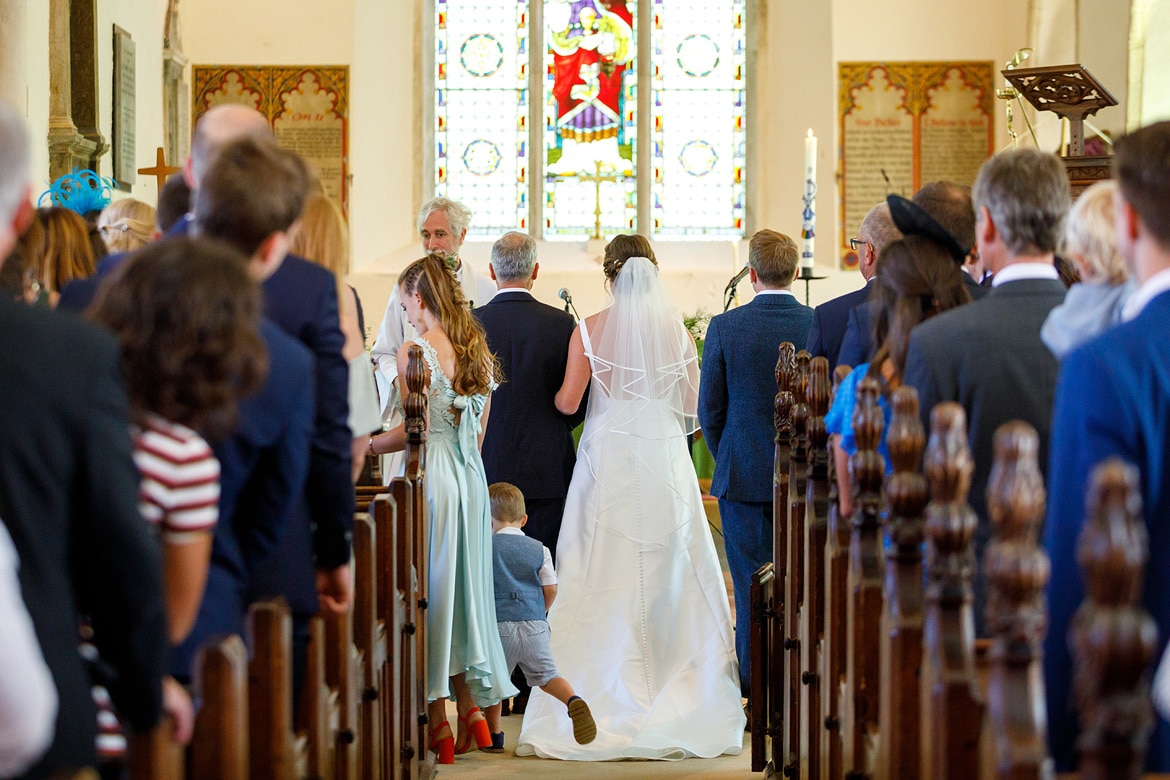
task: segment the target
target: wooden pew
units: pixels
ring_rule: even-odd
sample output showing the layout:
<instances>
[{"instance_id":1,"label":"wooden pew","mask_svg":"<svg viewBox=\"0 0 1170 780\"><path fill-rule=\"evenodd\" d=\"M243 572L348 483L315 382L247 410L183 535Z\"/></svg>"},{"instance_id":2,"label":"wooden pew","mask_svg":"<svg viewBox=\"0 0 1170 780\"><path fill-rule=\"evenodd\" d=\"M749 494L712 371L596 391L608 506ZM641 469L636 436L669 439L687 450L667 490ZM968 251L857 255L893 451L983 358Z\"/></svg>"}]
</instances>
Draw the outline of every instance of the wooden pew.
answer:
<instances>
[{"instance_id":1,"label":"wooden pew","mask_svg":"<svg viewBox=\"0 0 1170 780\"><path fill-rule=\"evenodd\" d=\"M750 635L749 646L751 673L749 683L750 712L759 713L751 720L751 771L756 772L767 771L771 760L767 732L768 720L765 716L771 709L770 693L772 685L772 677L778 670L773 669L771 644L774 638L772 624L775 617L777 582L773 563L769 562L759 568L753 575L750 588Z\"/></svg>"},{"instance_id":2,"label":"wooden pew","mask_svg":"<svg viewBox=\"0 0 1170 780\"><path fill-rule=\"evenodd\" d=\"M843 766L848 776L873 777L876 769L880 683L879 642L882 607L882 550L879 532L885 461L877 451L885 418L876 401L881 390L875 379L866 378L858 383L856 406L852 422L858 450L850 457L851 489L853 499L846 609L846 676L840 708L842 716Z\"/></svg>"},{"instance_id":3,"label":"wooden pew","mask_svg":"<svg viewBox=\"0 0 1170 780\"><path fill-rule=\"evenodd\" d=\"M406 437L405 461L405 484L395 483L395 495L400 501L399 533L405 547L398 551L398 566L404 599L405 616L403 626L404 661L399 678L403 693L402 714L403 739L399 755L403 778L418 778L426 755L428 723L426 711L427 699L426 677L428 652L427 639L427 613L430 522L425 488L426 442L429 417L428 387L429 379L421 348L414 344L410 349L406 377L407 392L403 400ZM411 653L404 649L413 642Z\"/></svg>"},{"instance_id":4,"label":"wooden pew","mask_svg":"<svg viewBox=\"0 0 1170 780\"><path fill-rule=\"evenodd\" d=\"M204 645L199 651L196 659L194 684L197 697L202 703L196 717L190 753L191 778L218 778L222 780L246 780L250 779L248 673L247 651L240 636L232 636Z\"/></svg>"},{"instance_id":5,"label":"wooden pew","mask_svg":"<svg viewBox=\"0 0 1170 780\"><path fill-rule=\"evenodd\" d=\"M361 689L358 717L359 725L357 737L358 771L362 778L384 777L382 743L384 728L382 700L389 694L382 689L382 671L386 661L387 627L381 604L383 580L376 533L375 521L388 529L394 524L389 518L395 512L388 495L382 494L371 503L370 510L375 519L360 515L356 518L353 537L355 582L354 603L354 638L360 670L359 681Z\"/></svg>"},{"instance_id":6,"label":"wooden pew","mask_svg":"<svg viewBox=\"0 0 1170 780\"><path fill-rule=\"evenodd\" d=\"M355 780L358 776L358 752L356 743L360 727L358 704L361 691L361 675L359 654L354 643L354 622L355 612L353 608L343 615L328 615L324 617L325 635L325 677L328 687L334 696L337 720L333 730L333 748L334 756L333 775L339 780Z\"/></svg>"},{"instance_id":7,"label":"wooden pew","mask_svg":"<svg viewBox=\"0 0 1170 780\"><path fill-rule=\"evenodd\" d=\"M773 559L775 574L771 639L769 645L771 661L768 709L764 714L753 708L753 722L762 716L770 741L770 773L780 772L786 763L785 746L788 740L785 715L789 705L789 681L786 659L791 655L787 648L786 609L786 564L788 553L788 520L789 484L793 432L791 414L794 401L793 388L796 377L796 348L791 342L779 344L778 361L775 370L778 392L774 400L775 448L773 521Z\"/></svg>"},{"instance_id":8,"label":"wooden pew","mask_svg":"<svg viewBox=\"0 0 1170 780\"><path fill-rule=\"evenodd\" d=\"M888 513L885 523L889 544L886 551L884 607L881 620L881 667L878 777L914 780L921 777L920 746L920 704L919 685L923 648L923 610L924 600L921 546L924 538L923 515L928 499L928 486L920 470L926 439L920 416L917 393L912 387L897 388L892 397L892 414L886 442L894 472L886 481L885 491Z\"/></svg>"},{"instance_id":9,"label":"wooden pew","mask_svg":"<svg viewBox=\"0 0 1170 780\"><path fill-rule=\"evenodd\" d=\"M148 733L129 735L127 758L131 780L181 780L185 777L184 756L184 747L175 742L172 737L174 726L173 721L164 714L159 724Z\"/></svg>"},{"instance_id":10,"label":"wooden pew","mask_svg":"<svg viewBox=\"0 0 1170 780\"><path fill-rule=\"evenodd\" d=\"M1154 724L1150 695L1150 666L1159 650L1156 624L1140 603L1144 571L1149 558L1149 544L1145 525L1136 508L1140 506L1140 480L1136 468L1114 457L1099 465L1093 472L1088 493L1086 521L1078 540L1078 558L1086 585L1086 599L1074 617L1070 633L1076 675L1073 686L1082 728L1080 747L1080 777L1084 780L1141 778L1149 736Z\"/></svg>"},{"instance_id":11,"label":"wooden pew","mask_svg":"<svg viewBox=\"0 0 1170 780\"><path fill-rule=\"evenodd\" d=\"M252 777L276 780L307 776L307 740L296 740L293 729L292 697L292 622L287 604L281 599L251 604L247 618L247 627L252 654L248 667L248 728Z\"/></svg>"},{"instance_id":12,"label":"wooden pew","mask_svg":"<svg viewBox=\"0 0 1170 780\"><path fill-rule=\"evenodd\" d=\"M802 728L799 755L801 777L818 778L822 775L821 760L821 744L823 732L821 659L824 649L822 645L825 615L825 552L828 528L828 437L824 419L829 407L830 386L828 359L816 356L809 363L804 402L808 410L805 435L807 464L803 527L801 618L799 628L801 683L801 720Z\"/></svg>"},{"instance_id":13,"label":"wooden pew","mask_svg":"<svg viewBox=\"0 0 1170 780\"><path fill-rule=\"evenodd\" d=\"M926 531L928 539L928 569L921 691L921 756L922 776L928 778L943 777L955 780L980 777L980 733L984 708L975 675L974 624L972 609L973 537L978 519L966 501L974 465L967 439L966 415L958 403L941 403L932 410L930 438L925 461L925 473L931 488L931 500L926 509Z\"/></svg>"},{"instance_id":14,"label":"wooden pew","mask_svg":"<svg viewBox=\"0 0 1170 780\"><path fill-rule=\"evenodd\" d=\"M810 354L802 349L796 356L796 368L792 386L793 404L790 417L791 423L792 446L790 456L784 557L777 559L784 562L784 671L786 694L783 703L783 774L796 777L800 770L800 755L802 740L801 704L802 700L802 677L800 640L804 616L802 608L804 567L803 563L808 459L807 421L809 412L806 397Z\"/></svg>"},{"instance_id":15,"label":"wooden pew","mask_svg":"<svg viewBox=\"0 0 1170 780\"><path fill-rule=\"evenodd\" d=\"M995 534L984 555L983 562L987 585L987 619L992 636L991 665L987 694L994 777L1026 780L1052 776L1052 768L1047 752L1046 716L1041 659L1046 620L1043 594L1050 568L1047 554L1038 546L1037 537L1045 506L1044 487L1038 463L1039 437L1029 424L1015 420L999 427L994 436L994 461L988 485L988 510Z\"/></svg>"},{"instance_id":16,"label":"wooden pew","mask_svg":"<svg viewBox=\"0 0 1170 780\"><path fill-rule=\"evenodd\" d=\"M842 743L840 733L840 698L845 665L845 644L844 640L850 524L841 520L838 510L838 485L835 460L828 445L827 479L829 484L826 538L824 553L824 589L823 649L820 655L821 696L825 730L820 741L822 775L837 779L842 776ZM851 370L850 366L838 365L833 374L833 397L841 383Z\"/></svg>"}]
</instances>

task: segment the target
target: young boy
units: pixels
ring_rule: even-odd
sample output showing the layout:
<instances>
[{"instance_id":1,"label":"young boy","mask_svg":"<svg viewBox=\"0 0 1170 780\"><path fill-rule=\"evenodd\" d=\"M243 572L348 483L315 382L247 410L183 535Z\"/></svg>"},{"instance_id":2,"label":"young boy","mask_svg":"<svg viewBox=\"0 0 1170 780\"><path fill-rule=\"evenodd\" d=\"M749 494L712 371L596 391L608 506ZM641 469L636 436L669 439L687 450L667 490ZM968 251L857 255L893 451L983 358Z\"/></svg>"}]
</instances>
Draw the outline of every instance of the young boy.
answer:
<instances>
[{"instance_id":1,"label":"young boy","mask_svg":"<svg viewBox=\"0 0 1170 780\"><path fill-rule=\"evenodd\" d=\"M498 628L509 671L518 664L530 685L537 686L566 705L573 724L574 738L580 744L588 744L596 738L596 726L587 703L575 694L567 680L557 674L551 652L550 629L545 616L556 595L557 581L549 550L537 540L526 537L521 530L527 520L524 498L520 490L510 483L498 482L489 486L493 531L494 585ZM492 737L492 752L503 752L504 736L500 724L501 704L488 708L485 714Z\"/></svg>"}]
</instances>

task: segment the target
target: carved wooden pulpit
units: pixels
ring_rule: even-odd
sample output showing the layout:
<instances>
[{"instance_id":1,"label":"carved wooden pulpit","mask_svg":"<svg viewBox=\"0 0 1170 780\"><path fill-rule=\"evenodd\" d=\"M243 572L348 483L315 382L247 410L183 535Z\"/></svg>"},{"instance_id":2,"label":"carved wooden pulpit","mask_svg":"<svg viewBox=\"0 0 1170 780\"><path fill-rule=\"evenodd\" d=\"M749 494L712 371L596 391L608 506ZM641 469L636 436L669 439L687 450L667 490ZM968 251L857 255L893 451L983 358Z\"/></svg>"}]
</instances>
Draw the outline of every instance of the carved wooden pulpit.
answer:
<instances>
[{"instance_id":1,"label":"carved wooden pulpit","mask_svg":"<svg viewBox=\"0 0 1170 780\"><path fill-rule=\"evenodd\" d=\"M1110 178L1111 156L1084 156L1084 120L1103 108L1117 105L1117 100L1081 64L1043 67L1006 69L1001 72L1023 98L1039 111L1051 111L1068 120L1070 130L1067 154L1063 159L1074 197L1094 182Z\"/></svg>"}]
</instances>

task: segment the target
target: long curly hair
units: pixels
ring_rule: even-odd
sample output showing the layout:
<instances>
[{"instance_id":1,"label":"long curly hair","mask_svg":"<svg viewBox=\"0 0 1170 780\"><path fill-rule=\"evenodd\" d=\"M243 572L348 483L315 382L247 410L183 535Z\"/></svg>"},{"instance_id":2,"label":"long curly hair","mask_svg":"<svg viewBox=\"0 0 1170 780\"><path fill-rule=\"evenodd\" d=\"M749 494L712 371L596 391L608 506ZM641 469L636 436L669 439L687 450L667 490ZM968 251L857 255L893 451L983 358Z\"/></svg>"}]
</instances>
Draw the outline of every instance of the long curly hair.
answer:
<instances>
[{"instance_id":1,"label":"long curly hair","mask_svg":"<svg viewBox=\"0 0 1170 780\"><path fill-rule=\"evenodd\" d=\"M138 419L150 411L171 422L191 427L212 440L231 433L238 419L238 400L259 388L268 373L267 351L258 329L262 305L259 287L247 274L247 258L224 244L198 239L176 238L150 244L123 263L101 288L88 316L114 333L121 346L122 368L133 412Z\"/></svg>"},{"instance_id":2,"label":"long curly hair","mask_svg":"<svg viewBox=\"0 0 1170 780\"><path fill-rule=\"evenodd\" d=\"M880 345L870 364L869 375L881 379L881 365L887 358L892 361L895 376L900 380L905 365L911 330L918 324L934 315L970 301L970 296L964 284L960 267L941 244L924 236L910 235L889 244L882 250L876 265L877 284L875 297L880 307L874 326L874 343Z\"/></svg>"},{"instance_id":3,"label":"long curly hair","mask_svg":"<svg viewBox=\"0 0 1170 780\"><path fill-rule=\"evenodd\" d=\"M472 315L462 288L453 272L438 254L429 254L424 258L414 261L403 270L398 279L398 289L402 295L419 294L424 307L438 319L452 344L455 354L455 373L452 384L455 391L462 395L486 394L502 377L499 363L489 348L483 327Z\"/></svg>"}]
</instances>

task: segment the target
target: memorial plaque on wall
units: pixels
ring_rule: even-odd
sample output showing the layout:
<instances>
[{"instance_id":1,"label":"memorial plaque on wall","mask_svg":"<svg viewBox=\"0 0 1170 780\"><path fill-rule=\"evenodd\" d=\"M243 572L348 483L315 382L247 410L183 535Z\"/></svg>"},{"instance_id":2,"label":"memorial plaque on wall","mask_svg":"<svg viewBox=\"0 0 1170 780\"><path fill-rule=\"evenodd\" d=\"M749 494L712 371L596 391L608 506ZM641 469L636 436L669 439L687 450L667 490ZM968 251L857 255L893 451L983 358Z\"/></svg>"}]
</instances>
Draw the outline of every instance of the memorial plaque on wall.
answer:
<instances>
[{"instance_id":1,"label":"memorial plaque on wall","mask_svg":"<svg viewBox=\"0 0 1170 780\"><path fill-rule=\"evenodd\" d=\"M306 160L319 178L324 191L343 212L347 214L348 132L348 66L218 66L194 65L192 69L193 89L193 120L197 123L200 116L211 107L224 103L238 103L252 106L269 119L280 146L296 152Z\"/></svg>"},{"instance_id":2,"label":"memorial plaque on wall","mask_svg":"<svg viewBox=\"0 0 1170 780\"><path fill-rule=\"evenodd\" d=\"M943 179L971 185L981 164L994 152L993 89L993 64L989 62L843 62L839 64L839 113L841 125L842 227L840 256L842 268L856 268L857 256L848 247L848 239L856 236L861 221L870 209L891 193L910 197L922 184Z\"/></svg>"},{"instance_id":3,"label":"memorial plaque on wall","mask_svg":"<svg viewBox=\"0 0 1170 780\"><path fill-rule=\"evenodd\" d=\"M113 50L114 69L112 81L113 106L112 135L114 178L119 189L128 191L138 175L135 157L136 123L135 89L136 85L135 56L135 45L128 31L114 25Z\"/></svg>"}]
</instances>

